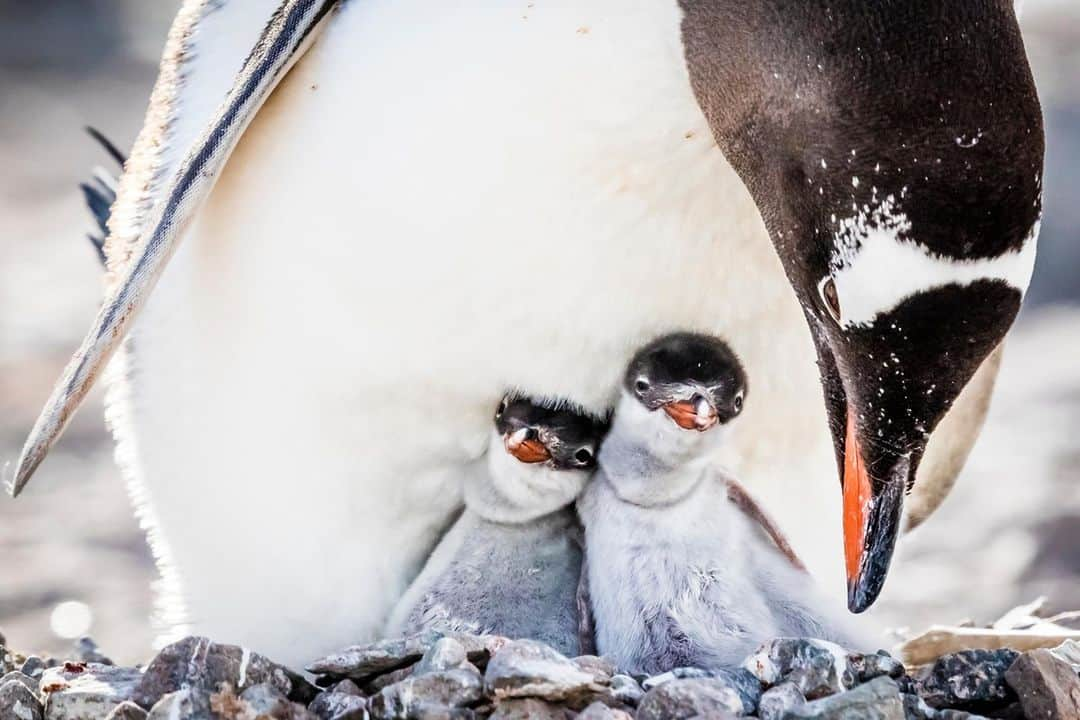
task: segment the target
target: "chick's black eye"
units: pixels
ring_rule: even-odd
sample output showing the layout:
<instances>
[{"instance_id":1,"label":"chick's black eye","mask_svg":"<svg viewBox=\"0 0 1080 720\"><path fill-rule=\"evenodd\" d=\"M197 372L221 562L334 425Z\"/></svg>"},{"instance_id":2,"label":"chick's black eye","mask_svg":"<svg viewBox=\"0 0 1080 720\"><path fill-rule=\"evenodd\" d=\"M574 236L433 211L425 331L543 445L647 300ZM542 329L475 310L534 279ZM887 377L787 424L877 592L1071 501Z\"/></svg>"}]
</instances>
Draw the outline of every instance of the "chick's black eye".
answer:
<instances>
[{"instance_id":1,"label":"chick's black eye","mask_svg":"<svg viewBox=\"0 0 1080 720\"><path fill-rule=\"evenodd\" d=\"M500 403L495 413L496 417L500 417L505 411L508 405L508 401L504 398Z\"/></svg>"},{"instance_id":2,"label":"chick's black eye","mask_svg":"<svg viewBox=\"0 0 1080 720\"><path fill-rule=\"evenodd\" d=\"M639 394L643 393L648 390L650 386L648 382L642 378L638 378L635 383L635 389Z\"/></svg>"},{"instance_id":3,"label":"chick's black eye","mask_svg":"<svg viewBox=\"0 0 1080 720\"><path fill-rule=\"evenodd\" d=\"M591 451L586 448L581 448L576 452L574 457L577 462L581 464L585 464L591 461L593 456Z\"/></svg>"}]
</instances>

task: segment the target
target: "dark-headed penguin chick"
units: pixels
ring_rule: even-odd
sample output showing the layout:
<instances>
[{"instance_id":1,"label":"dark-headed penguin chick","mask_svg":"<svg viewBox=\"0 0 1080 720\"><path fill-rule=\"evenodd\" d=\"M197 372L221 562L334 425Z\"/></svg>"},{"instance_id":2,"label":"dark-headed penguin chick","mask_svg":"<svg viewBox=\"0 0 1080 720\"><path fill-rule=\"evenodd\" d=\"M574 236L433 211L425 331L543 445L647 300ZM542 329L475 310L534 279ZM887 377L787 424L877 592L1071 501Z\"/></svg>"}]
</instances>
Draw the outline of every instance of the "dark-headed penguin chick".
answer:
<instances>
[{"instance_id":1,"label":"dark-headed penguin chick","mask_svg":"<svg viewBox=\"0 0 1080 720\"><path fill-rule=\"evenodd\" d=\"M469 469L465 482L465 511L432 553L425 567L400 601L391 618L390 631L401 634L430 630L488 633L540 640L570 656L581 654L577 597L582 565L581 532L573 504L595 470L597 451L608 424L562 402L547 402L511 395L503 399L496 411L490 445L484 459Z\"/></svg>"},{"instance_id":2,"label":"dark-headed penguin chick","mask_svg":"<svg viewBox=\"0 0 1080 720\"><path fill-rule=\"evenodd\" d=\"M722 437L725 426L740 414L747 394L747 377L735 353L717 337L679 332L662 337L638 351L628 367L610 431L599 454L599 471L577 504L586 535L588 585L598 651L629 673L656 674L687 665L709 669L736 666L764 640L779 636L800 636L847 642L836 613L815 592L810 579L779 534L745 492L711 464L709 456Z\"/></svg>"}]
</instances>

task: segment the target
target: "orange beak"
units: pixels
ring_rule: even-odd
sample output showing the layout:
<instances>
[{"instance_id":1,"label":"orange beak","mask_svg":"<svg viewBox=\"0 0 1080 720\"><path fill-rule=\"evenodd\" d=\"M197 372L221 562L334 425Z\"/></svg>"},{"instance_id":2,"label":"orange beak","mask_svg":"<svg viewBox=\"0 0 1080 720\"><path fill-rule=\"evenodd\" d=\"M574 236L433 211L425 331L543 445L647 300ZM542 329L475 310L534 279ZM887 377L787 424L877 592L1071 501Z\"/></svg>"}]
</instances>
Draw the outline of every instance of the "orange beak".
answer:
<instances>
[{"instance_id":1,"label":"orange beak","mask_svg":"<svg viewBox=\"0 0 1080 720\"><path fill-rule=\"evenodd\" d=\"M706 401L702 400L696 403L689 401L681 401L673 402L663 406L664 411L681 429L694 430L704 432L718 423L718 417L716 411Z\"/></svg>"},{"instance_id":2,"label":"orange beak","mask_svg":"<svg viewBox=\"0 0 1080 720\"><path fill-rule=\"evenodd\" d=\"M853 414L849 409L847 420L844 460L843 497L843 526L846 573L849 586L858 576L864 550L867 513L871 497L871 486L856 438L855 426Z\"/></svg>"},{"instance_id":3,"label":"orange beak","mask_svg":"<svg viewBox=\"0 0 1080 720\"><path fill-rule=\"evenodd\" d=\"M905 489L913 470L909 456L884 455L877 457L875 467L881 474L872 476L866 462L866 457L859 443L854 411L849 407L847 411L847 422L844 449L843 490L843 523L845 562L848 590L848 607L853 612L861 612L870 607L877 598L884 584L897 539Z\"/></svg>"},{"instance_id":4,"label":"orange beak","mask_svg":"<svg viewBox=\"0 0 1080 720\"><path fill-rule=\"evenodd\" d=\"M551 456L549 450L536 438L526 439L528 432L526 428L504 436L504 446L507 452L523 463L538 463L547 461Z\"/></svg>"}]
</instances>

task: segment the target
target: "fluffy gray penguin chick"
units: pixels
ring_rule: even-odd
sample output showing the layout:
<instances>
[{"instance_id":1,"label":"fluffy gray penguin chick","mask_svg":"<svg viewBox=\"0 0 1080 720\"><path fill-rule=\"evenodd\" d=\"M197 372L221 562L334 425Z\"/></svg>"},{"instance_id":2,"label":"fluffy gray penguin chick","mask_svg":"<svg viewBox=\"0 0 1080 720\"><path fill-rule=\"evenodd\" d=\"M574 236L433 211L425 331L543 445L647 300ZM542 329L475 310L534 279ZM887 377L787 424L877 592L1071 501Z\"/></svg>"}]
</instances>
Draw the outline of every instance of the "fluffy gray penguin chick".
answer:
<instances>
[{"instance_id":1,"label":"fluffy gray penguin chick","mask_svg":"<svg viewBox=\"0 0 1080 720\"><path fill-rule=\"evenodd\" d=\"M740 414L747 391L746 375L736 355L722 340L706 335L679 333L663 336L637 352L628 367L611 429L600 451L598 473L577 504L586 535L588 584L598 651L613 660L625 673L656 674L687 665L711 669L736 666L765 639L781 636L805 636L849 643L839 612L830 609L780 537L734 481L710 465L709 456L722 438L726 425Z\"/></svg>"},{"instance_id":2,"label":"fluffy gray penguin chick","mask_svg":"<svg viewBox=\"0 0 1080 720\"><path fill-rule=\"evenodd\" d=\"M510 395L504 398L496 411L490 445L485 458L470 469L465 481L465 511L446 534L396 608L390 620L390 632L405 634L428 629L486 633L539 640L570 656L580 654L579 619L576 603L582 563L580 528L573 505L596 468L596 453L607 424L561 402L545 402Z\"/></svg>"}]
</instances>

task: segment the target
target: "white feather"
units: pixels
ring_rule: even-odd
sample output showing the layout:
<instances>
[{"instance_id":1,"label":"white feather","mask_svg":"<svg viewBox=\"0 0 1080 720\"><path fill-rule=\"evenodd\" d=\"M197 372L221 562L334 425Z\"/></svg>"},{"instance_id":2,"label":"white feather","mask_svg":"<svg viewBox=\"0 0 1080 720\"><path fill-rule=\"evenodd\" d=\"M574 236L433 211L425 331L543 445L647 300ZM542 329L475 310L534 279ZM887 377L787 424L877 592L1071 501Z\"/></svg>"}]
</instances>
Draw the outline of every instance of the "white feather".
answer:
<instances>
[{"instance_id":1,"label":"white feather","mask_svg":"<svg viewBox=\"0 0 1080 720\"><path fill-rule=\"evenodd\" d=\"M913 226L893 194L860 208L852 216L838 220L834 240L836 248L832 271L822 282L830 277L834 280L841 310L840 323L845 327L869 325L881 314L891 310L904 300L920 292L952 284L967 285L979 280L990 279L1001 280L1024 294L1032 277L1040 223L1034 223L1020 250L1006 252L996 257L965 260L942 256L907 238Z\"/></svg>"}]
</instances>

